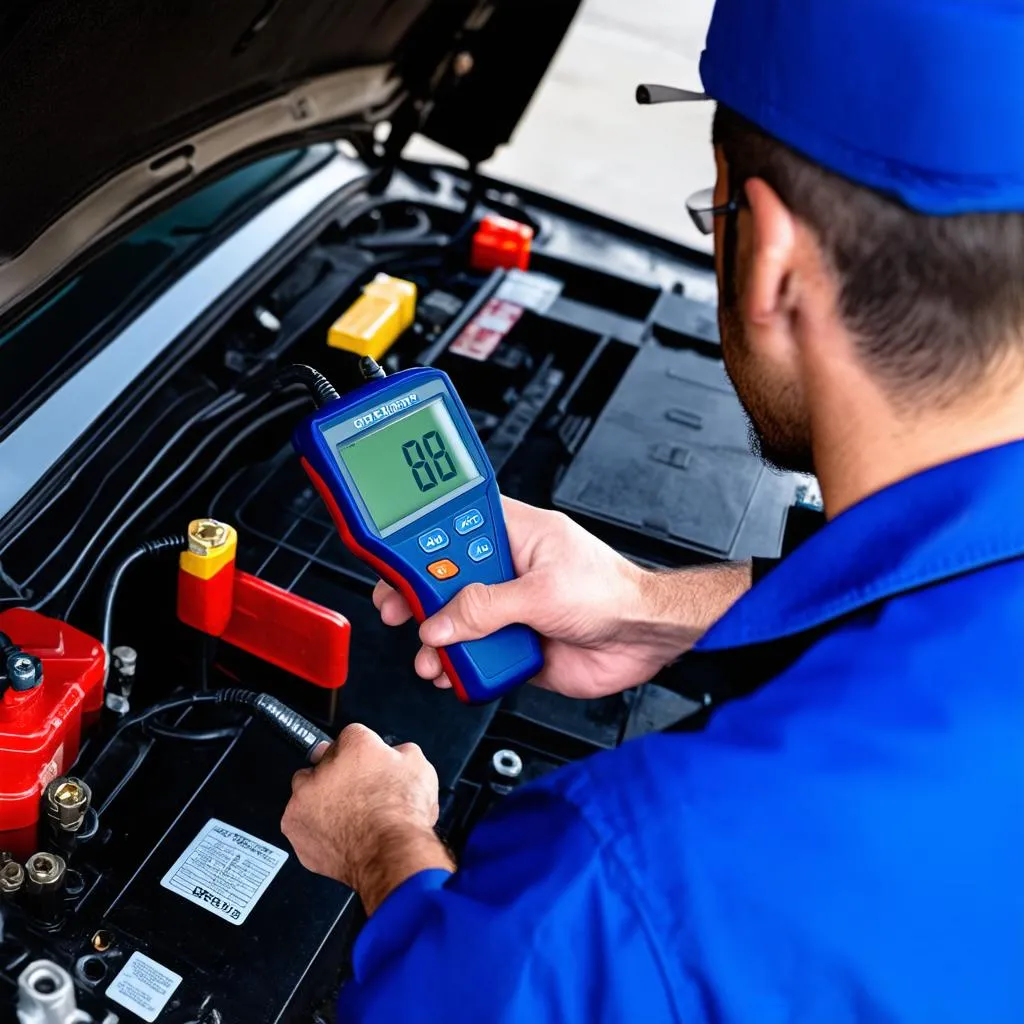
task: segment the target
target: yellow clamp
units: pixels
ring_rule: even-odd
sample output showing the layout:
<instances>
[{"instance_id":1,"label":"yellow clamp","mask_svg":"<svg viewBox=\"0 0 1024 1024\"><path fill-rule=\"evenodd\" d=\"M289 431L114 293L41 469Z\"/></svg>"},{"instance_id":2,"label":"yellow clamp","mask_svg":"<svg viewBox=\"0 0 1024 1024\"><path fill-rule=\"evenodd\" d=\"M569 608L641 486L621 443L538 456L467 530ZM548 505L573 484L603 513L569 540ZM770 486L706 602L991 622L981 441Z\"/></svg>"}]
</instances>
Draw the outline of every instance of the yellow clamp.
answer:
<instances>
[{"instance_id":1,"label":"yellow clamp","mask_svg":"<svg viewBox=\"0 0 1024 1024\"><path fill-rule=\"evenodd\" d=\"M379 274L364 287L362 295L331 327L328 334L328 343L331 347L352 352L360 356L369 356L379 361L398 338L414 322L418 289L414 283L384 274Z\"/></svg>"}]
</instances>

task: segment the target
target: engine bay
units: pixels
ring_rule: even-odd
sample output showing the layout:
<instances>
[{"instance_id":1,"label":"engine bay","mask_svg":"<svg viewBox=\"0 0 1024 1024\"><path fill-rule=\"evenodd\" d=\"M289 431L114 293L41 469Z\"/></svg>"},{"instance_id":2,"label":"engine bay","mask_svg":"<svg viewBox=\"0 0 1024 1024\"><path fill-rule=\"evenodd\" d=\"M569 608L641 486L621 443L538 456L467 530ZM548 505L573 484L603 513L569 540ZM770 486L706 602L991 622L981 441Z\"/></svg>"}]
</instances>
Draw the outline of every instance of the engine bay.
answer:
<instances>
[{"instance_id":1,"label":"engine bay","mask_svg":"<svg viewBox=\"0 0 1024 1024\"><path fill-rule=\"evenodd\" d=\"M333 1005L363 913L352 892L301 868L278 828L302 754L248 707L213 700L162 704L236 688L272 695L330 736L355 720L398 742L416 741L437 770L441 788L441 830L456 854L477 821L516 786L567 763L677 721L693 706L676 683L575 703L528 686L493 705L466 706L414 676L415 628L387 629L369 599L377 575L348 552L288 442L293 425L310 409L308 394L273 382L289 363L314 365L343 393L360 383L357 358L327 344L329 330L380 274L416 285L415 316L379 359L389 373L423 364L447 372L461 395L507 496L567 513L635 561L661 567L779 555L790 508L814 503L812 481L768 470L750 451L746 419L721 363L712 263L692 252L556 201L448 169L405 162L383 187L366 180L328 205L211 318L159 363L4 522L0 538L0 622L8 682L0 704L0 1020L37 997L52 1002L70 986L78 1016L26 1018L96 1024L139 1019L167 1024L333 1020ZM326 675L300 678L301 646L292 633L274 634L257 605L248 639L221 640L182 622L179 560L190 521L228 523L237 533L236 567L254 594L326 610L319 623L346 651L331 657ZM511 267L475 252L486 216L530 228L530 255ZM124 558L161 536L169 539L126 563Z\"/></svg>"}]
</instances>

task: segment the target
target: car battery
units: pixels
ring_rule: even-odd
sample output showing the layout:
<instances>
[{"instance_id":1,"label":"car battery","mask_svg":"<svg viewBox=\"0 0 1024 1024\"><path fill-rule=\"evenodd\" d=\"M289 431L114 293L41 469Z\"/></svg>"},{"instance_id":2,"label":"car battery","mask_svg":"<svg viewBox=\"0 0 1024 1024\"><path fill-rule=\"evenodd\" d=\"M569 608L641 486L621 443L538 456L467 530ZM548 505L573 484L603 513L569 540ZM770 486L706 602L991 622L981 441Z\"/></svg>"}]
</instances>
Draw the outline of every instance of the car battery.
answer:
<instances>
[{"instance_id":1,"label":"car battery","mask_svg":"<svg viewBox=\"0 0 1024 1024\"><path fill-rule=\"evenodd\" d=\"M0 613L0 738L0 849L24 859L37 849L37 831L42 793L49 782L64 773L77 758L83 727L97 718L102 705L105 656L101 643L62 622L19 608Z\"/></svg>"},{"instance_id":2,"label":"car battery","mask_svg":"<svg viewBox=\"0 0 1024 1024\"><path fill-rule=\"evenodd\" d=\"M225 751L194 756L185 765L173 744L155 748L104 814L104 824L118 838L106 857L118 865L77 923L72 955L91 957L101 982L96 987L107 1009L123 1017L176 1022L215 1021L269 1024L312 1020L317 1007L331 1004L346 967L346 952L365 916L353 890L303 868L279 828L290 795L292 775L305 765L302 756L257 722L250 722ZM91 937L101 930L108 948L97 956Z\"/></svg>"}]
</instances>

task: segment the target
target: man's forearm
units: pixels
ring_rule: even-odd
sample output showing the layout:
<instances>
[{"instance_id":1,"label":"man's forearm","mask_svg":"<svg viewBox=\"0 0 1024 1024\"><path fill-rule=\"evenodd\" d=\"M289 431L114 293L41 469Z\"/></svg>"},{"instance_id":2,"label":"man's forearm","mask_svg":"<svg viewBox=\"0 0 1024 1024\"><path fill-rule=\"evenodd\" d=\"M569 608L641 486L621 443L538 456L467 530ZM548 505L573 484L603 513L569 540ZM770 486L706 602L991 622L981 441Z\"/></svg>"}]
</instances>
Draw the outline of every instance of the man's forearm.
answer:
<instances>
[{"instance_id":1,"label":"man's forearm","mask_svg":"<svg viewBox=\"0 0 1024 1024\"><path fill-rule=\"evenodd\" d=\"M656 639L672 653L666 663L689 650L752 586L752 567L750 562L696 567L670 571L642 571L639 577L640 602L635 627L640 633Z\"/></svg>"},{"instance_id":2,"label":"man's forearm","mask_svg":"<svg viewBox=\"0 0 1024 1024\"><path fill-rule=\"evenodd\" d=\"M391 892L414 875L429 869L455 870L454 862L443 844L434 832L413 828L399 827L380 831L359 872L354 887L360 896L368 916L372 915Z\"/></svg>"}]
</instances>

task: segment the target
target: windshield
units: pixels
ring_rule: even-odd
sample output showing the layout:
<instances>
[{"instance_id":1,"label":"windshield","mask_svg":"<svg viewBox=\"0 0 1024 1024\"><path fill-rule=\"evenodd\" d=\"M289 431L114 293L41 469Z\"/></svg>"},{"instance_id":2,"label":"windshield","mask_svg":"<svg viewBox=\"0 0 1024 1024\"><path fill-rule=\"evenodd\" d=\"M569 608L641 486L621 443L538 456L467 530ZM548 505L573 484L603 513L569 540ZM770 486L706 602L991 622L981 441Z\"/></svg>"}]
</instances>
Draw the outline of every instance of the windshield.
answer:
<instances>
[{"instance_id":1,"label":"windshield","mask_svg":"<svg viewBox=\"0 0 1024 1024\"><path fill-rule=\"evenodd\" d=\"M46 302L0 335L0 408L3 412L0 436L6 435L58 384L99 351L159 290L207 251L224 233L255 213L286 186L317 167L333 154L333 146L320 146L270 157L237 171L170 208L97 257Z\"/></svg>"}]
</instances>

